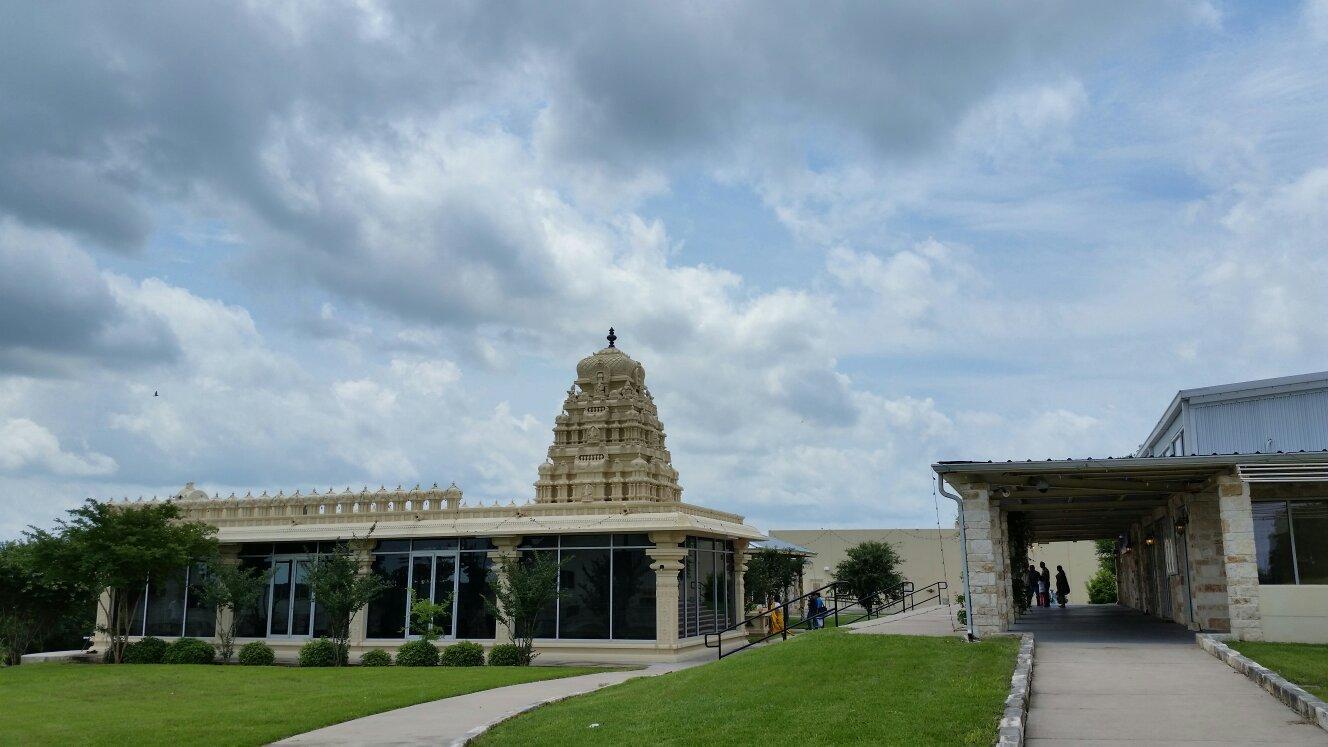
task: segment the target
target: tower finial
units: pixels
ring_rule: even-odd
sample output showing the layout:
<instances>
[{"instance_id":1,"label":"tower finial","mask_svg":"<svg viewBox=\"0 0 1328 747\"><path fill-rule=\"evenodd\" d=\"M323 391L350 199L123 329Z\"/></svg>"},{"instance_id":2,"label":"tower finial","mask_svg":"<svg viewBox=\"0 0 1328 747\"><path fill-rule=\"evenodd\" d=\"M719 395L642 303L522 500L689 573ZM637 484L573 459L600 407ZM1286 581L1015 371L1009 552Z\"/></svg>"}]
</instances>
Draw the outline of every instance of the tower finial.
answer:
<instances>
[{"instance_id":1,"label":"tower finial","mask_svg":"<svg viewBox=\"0 0 1328 747\"><path fill-rule=\"evenodd\" d=\"M607 347L614 348L617 337L614 332L614 328L611 327L608 334L607 338L609 345Z\"/></svg>"}]
</instances>

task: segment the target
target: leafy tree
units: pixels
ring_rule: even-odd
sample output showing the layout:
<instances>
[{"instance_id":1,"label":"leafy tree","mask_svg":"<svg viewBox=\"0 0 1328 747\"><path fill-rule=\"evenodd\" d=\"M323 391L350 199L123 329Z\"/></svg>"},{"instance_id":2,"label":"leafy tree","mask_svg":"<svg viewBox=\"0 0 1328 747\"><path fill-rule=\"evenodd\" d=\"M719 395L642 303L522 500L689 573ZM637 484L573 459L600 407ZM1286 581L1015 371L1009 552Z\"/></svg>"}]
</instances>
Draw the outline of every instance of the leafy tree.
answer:
<instances>
[{"instance_id":1,"label":"leafy tree","mask_svg":"<svg viewBox=\"0 0 1328 747\"><path fill-rule=\"evenodd\" d=\"M62 578L40 562L42 553L38 543L60 541L53 539L0 543L0 661L8 665L19 665L23 655L39 645L54 632L59 632L65 618L82 618L83 609L92 606L92 595L86 585ZM84 632L91 632L91 624Z\"/></svg>"},{"instance_id":2,"label":"leafy tree","mask_svg":"<svg viewBox=\"0 0 1328 747\"><path fill-rule=\"evenodd\" d=\"M424 640L431 643L447 633L450 629L453 595L449 592L444 599L437 603L432 602L425 598L418 598L412 589L410 610L411 620L411 634L418 635Z\"/></svg>"},{"instance_id":3,"label":"leafy tree","mask_svg":"<svg viewBox=\"0 0 1328 747\"><path fill-rule=\"evenodd\" d=\"M226 612L226 624L217 627L218 655L222 664L229 663L235 649L234 643L239 618L243 611L258 602L268 588L271 572L227 563L214 562L209 564L198 591L204 602L213 606L219 613Z\"/></svg>"},{"instance_id":4,"label":"leafy tree","mask_svg":"<svg viewBox=\"0 0 1328 747\"><path fill-rule=\"evenodd\" d=\"M336 543L330 552L318 555L309 565L306 578L317 606L327 617L330 641L337 647L336 666L346 665L349 654L348 642L351 619L391 585L387 579L373 573L363 575L359 574L359 562L348 543ZM363 538L353 537L354 542L367 542L369 534Z\"/></svg>"},{"instance_id":5,"label":"leafy tree","mask_svg":"<svg viewBox=\"0 0 1328 747\"><path fill-rule=\"evenodd\" d=\"M749 597L759 603L774 597L783 599L786 591L796 583L804 561L802 557L774 549L762 548L750 554L744 578L744 589Z\"/></svg>"},{"instance_id":6,"label":"leafy tree","mask_svg":"<svg viewBox=\"0 0 1328 747\"><path fill-rule=\"evenodd\" d=\"M836 566L834 573L835 580L844 586L848 592L855 597L860 605L870 613L878 603L885 604L890 600L881 599L881 593L902 583L902 578L896 569L900 559L893 547L885 541L867 541L847 549L847 557Z\"/></svg>"},{"instance_id":7,"label":"leafy tree","mask_svg":"<svg viewBox=\"0 0 1328 747\"><path fill-rule=\"evenodd\" d=\"M1012 594L1017 613L1022 614L1028 610L1030 593L1027 577L1027 568L1029 564L1029 551L1033 545L1031 523L1027 512L1013 512L1008 515L1007 528L1007 536L1010 559Z\"/></svg>"},{"instance_id":8,"label":"leafy tree","mask_svg":"<svg viewBox=\"0 0 1328 747\"><path fill-rule=\"evenodd\" d=\"M1087 583L1088 600L1090 604L1109 604L1117 602L1117 585L1115 567L1115 544L1113 540L1097 540L1095 548L1098 560L1098 569L1094 575Z\"/></svg>"},{"instance_id":9,"label":"leafy tree","mask_svg":"<svg viewBox=\"0 0 1328 747\"><path fill-rule=\"evenodd\" d=\"M540 611L564 595L558 588L558 578L562 565L551 552L529 552L520 557L501 557L498 562L499 572L504 579L497 585L494 601L485 600L486 607L499 623L505 626L520 653L519 665L529 665L534 658L533 645L536 629L536 621Z\"/></svg>"},{"instance_id":10,"label":"leafy tree","mask_svg":"<svg viewBox=\"0 0 1328 747\"><path fill-rule=\"evenodd\" d=\"M54 533L34 528L27 535L37 544L40 563L68 583L84 586L98 595L98 604L109 624L97 628L110 638L110 661L121 663L134 612L142 603L146 584L150 578L163 577L193 563L209 559L216 554L215 528L202 523L182 520L179 506L170 502L137 505L113 504L88 500L85 504L69 511L67 518L58 520Z\"/></svg>"}]
</instances>

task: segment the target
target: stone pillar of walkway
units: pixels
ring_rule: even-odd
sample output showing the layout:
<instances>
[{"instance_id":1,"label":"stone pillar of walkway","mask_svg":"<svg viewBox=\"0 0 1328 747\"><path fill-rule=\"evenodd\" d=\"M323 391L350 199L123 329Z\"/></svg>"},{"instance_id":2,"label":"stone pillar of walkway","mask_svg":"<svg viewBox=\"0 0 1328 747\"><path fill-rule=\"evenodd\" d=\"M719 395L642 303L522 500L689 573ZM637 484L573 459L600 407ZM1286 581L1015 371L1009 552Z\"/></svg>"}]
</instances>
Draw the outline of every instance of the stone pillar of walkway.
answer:
<instances>
[{"instance_id":1,"label":"stone pillar of walkway","mask_svg":"<svg viewBox=\"0 0 1328 747\"><path fill-rule=\"evenodd\" d=\"M497 583L500 589L505 589L507 584L507 577L503 570L502 562L504 558L514 559L519 556L519 552L516 548L522 540L522 536L500 536L491 538L496 549L488 551L488 556L492 564ZM511 634L507 627L501 623L497 623L495 628L494 645L508 644L513 642ZM502 608L500 597L498 603L499 609L505 612Z\"/></svg>"},{"instance_id":2,"label":"stone pillar of walkway","mask_svg":"<svg viewBox=\"0 0 1328 747\"><path fill-rule=\"evenodd\" d=\"M656 571L656 648L675 649L680 638L679 623L679 591L678 574L682 570L687 551L681 544L686 536L679 532L652 532L648 536L655 546L646 551L652 560L651 567Z\"/></svg>"},{"instance_id":3,"label":"stone pillar of walkway","mask_svg":"<svg viewBox=\"0 0 1328 747\"><path fill-rule=\"evenodd\" d=\"M999 522L999 509L993 506L988 485L984 483L969 483L958 488L963 499L963 513L967 545L965 549L968 561L969 581L974 628L978 636L997 634L1006 631L1005 615L1001 593L1003 582L999 575L998 542L993 539L993 517ZM1004 533L997 527L996 531L1001 538Z\"/></svg>"},{"instance_id":4,"label":"stone pillar of walkway","mask_svg":"<svg viewBox=\"0 0 1328 747\"><path fill-rule=\"evenodd\" d=\"M1221 522L1222 546L1226 579L1227 602L1231 633L1237 640L1263 640L1261 621L1257 562L1249 484L1234 473L1220 476L1217 481L1219 510Z\"/></svg>"}]
</instances>

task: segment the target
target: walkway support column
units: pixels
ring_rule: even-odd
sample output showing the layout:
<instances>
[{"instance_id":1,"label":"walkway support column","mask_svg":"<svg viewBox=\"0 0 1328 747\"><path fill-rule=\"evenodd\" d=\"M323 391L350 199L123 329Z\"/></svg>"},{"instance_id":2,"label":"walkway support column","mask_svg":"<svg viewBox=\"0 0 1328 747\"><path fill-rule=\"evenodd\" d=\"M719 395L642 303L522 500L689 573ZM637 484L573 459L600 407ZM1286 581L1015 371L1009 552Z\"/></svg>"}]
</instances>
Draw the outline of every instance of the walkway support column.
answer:
<instances>
[{"instance_id":1,"label":"walkway support column","mask_svg":"<svg viewBox=\"0 0 1328 747\"><path fill-rule=\"evenodd\" d=\"M1231 633L1238 640L1263 640L1261 621L1257 562L1249 484L1234 473L1217 477L1218 498L1227 593L1227 602Z\"/></svg>"},{"instance_id":2,"label":"walkway support column","mask_svg":"<svg viewBox=\"0 0 1328 747\"><path fill-rule=\"evenodd\" d=\"M491 538L496 549L488 551L488 556L492 564L497 583L500 589L506 589L508 581L507 577L503 570L502 562L504 558L514 559L519 557L519 552L516 548L522 540L522 536L500 536ZM498 623L495 628L494 645L509 644L513 642L510 632L505 625ZM502 609L500 597L498 603L499 608L505 613L506 609Z\"/></svg>"},{"instance_id":3,"label":"walkway support column","mask_svg":"<svg viewBox=\"0 0 1328 747\"><path fill-rule=\"evenodd\" d=\"M966 544L965 551L967 556L974 632L979 637L1001 633L1005 630L1004 601L1001 594L1003 582L999 574L998 552L1000 544L999 539L993 539L993 515L999 520L999 510L990 499L989 485L983 483L969 483L958 489L963 499L963 515L965 524ZM1003 536L998 528L998 535Z\"/></svg>"},{"instance_id":4,"label":"walkway support column","mask_svg":"<svg viewBox=\"0 0 1328 747\"><path fill-rule=\"evenodd\" d=\"M656 545L646 551L652 560L651 567L656 573L656 647L662 649L676 649L680 640L679 621L679 589L678 574L683 568L687 550L680 545L686 537L680 532L651 532L648 537Z\"/></svg>"}]
</instances>

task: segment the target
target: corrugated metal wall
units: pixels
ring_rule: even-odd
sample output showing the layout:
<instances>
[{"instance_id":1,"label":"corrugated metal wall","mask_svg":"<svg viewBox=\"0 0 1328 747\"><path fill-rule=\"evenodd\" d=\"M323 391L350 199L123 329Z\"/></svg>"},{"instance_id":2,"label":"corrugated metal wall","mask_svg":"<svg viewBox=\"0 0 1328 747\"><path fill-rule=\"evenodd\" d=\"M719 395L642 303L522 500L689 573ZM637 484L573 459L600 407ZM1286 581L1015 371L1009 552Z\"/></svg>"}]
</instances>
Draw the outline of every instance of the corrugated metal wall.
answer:
<instances>
[{"instance_id":1,"label":"corrugated metal wall","mask_svg":"<svg viewBox=\"0 0 1328 747\"><path fill-rule=\"evenodd\" d=\"M1189 406L1194 433L1185 433L1187 452L1194 454L1227 453L1246 453L1276 451L1320 450L1328 448L1328 390L1315 390L1254 399L1193 405Z\"/></svg>"}]
</instances>

